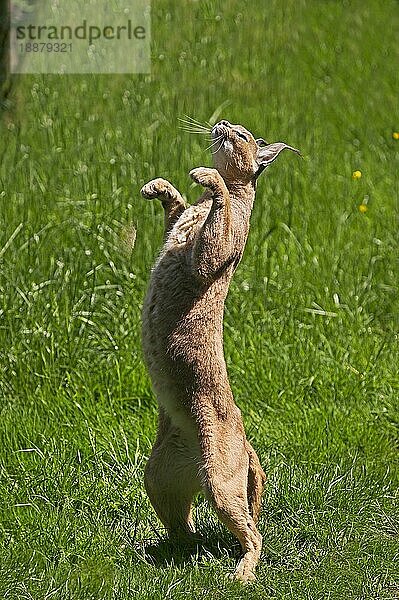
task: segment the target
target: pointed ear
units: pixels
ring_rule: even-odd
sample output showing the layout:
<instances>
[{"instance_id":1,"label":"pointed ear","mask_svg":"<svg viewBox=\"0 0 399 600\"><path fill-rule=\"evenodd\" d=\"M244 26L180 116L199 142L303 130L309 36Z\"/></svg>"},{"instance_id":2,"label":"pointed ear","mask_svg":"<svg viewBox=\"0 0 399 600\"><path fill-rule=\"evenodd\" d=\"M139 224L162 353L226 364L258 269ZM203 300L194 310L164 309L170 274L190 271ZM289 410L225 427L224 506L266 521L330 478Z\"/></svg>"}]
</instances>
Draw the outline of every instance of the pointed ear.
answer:
<instances>
[{"instance_id":1,"label":"pointed ear","mask_svg":"<svg viewBox=\"0 0 399 600\"><path fill-rule=\"evenodd\" d=\"M258 165L258 169L254 176L257 177L261 174L263 170L269 166L278 156L284 149L288 149L300 155L300 151L282 142L279 142L270 144L266 144L262 138L258 140L256 140L259 146L257 154L256 161ZM264 143L260 144L259 143L260 140Z\"/></svg>"}]
</instances>

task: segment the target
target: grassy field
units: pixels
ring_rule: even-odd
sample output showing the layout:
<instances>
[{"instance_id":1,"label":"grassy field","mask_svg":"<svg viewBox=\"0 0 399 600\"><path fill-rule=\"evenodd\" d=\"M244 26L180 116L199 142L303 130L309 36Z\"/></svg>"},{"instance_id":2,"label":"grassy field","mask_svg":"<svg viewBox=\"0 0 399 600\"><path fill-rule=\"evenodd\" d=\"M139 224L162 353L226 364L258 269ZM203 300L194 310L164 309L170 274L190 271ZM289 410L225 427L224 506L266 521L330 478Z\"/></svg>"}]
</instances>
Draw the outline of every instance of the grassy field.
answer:
<instances>
[{"instance_id":1,"label":"grassy field","mask_svg":"<svg viewBox=\"0 0 399 600\"><path fill-rule=\"evenodd\" d=\"M399 5L395 0L188 1L154 0L152 12L152 74L124 76L27 76L15 78L10 106L2 114L0 145L0 597L9 600L246 599L390 599L399 598L398 465L399 382L398 367L398 234L399 142L392 134L399 131L398 101ZM192 167L211 164L205 140L180 130L178 118L187 114L201 121L225 117L272 141L283 140L303 151L304 159L285 153L260 180L246 253L233 281L225 310L225 351L234 395L242 411L249 438L258 452L268 476L260 525L265 545L256 583L244 588L228 579L240 549L200 497L197 502L197 523L208 542L193 553L169 546L143 489L143 470L156 431L156 406L140 351L140 311L150 269L162 241L162 207L142 200L138 189L155 175L168 178L191 200L201 192L186 175Z\"/></svg>"}]
</instances>

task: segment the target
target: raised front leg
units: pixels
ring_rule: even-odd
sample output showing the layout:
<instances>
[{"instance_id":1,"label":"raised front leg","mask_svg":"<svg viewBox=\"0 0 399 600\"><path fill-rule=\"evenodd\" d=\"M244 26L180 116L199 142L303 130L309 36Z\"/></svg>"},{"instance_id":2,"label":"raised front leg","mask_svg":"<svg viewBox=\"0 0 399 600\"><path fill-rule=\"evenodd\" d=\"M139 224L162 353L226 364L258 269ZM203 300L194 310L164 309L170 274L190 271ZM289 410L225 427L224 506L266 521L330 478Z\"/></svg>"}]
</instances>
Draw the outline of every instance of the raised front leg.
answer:
<instances>
[{"instance_id":1,"label":"raised front leg","mask_svg":"<svg viewBox=\"0 0 399 600\"><path fill-rule=\"evenodd\" d=\"M209 281L216 278L231 265L234 259L233 250L233 237L230 198L225 182L217 170L212 168L200 167L190 171L191 178L197 183L211 190L213 202L210 211L204 224L199 232L193 248L192 265L195 272L202 280Z\"/></svg>"},{"instance_id":2,"label":"raised front leg","mask_svg":"<svg viewBox=\"0 0 399 600\"><path fill-rule=\"evenodd\" d=\"M160 199L165 212L165 237L177 220L187 207L185 202L181 195L175 187L165 179L157 178L142 186L141 193L144 198L149 199L159 198Z\"/></svg>"}]
</instances>

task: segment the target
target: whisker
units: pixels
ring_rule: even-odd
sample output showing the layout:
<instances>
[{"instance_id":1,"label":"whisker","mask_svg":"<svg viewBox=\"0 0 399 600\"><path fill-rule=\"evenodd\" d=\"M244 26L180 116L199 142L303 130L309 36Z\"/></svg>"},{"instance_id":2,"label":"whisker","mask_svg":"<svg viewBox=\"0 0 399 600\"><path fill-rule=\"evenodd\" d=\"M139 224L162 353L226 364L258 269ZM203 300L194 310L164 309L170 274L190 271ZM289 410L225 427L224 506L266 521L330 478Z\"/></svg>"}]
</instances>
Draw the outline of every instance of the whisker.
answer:
<instances>
[{"instance_id":1,"label":"whisker","mask_svg":"<svg viewBox=\"0 0 399 600\"><path fill-rule=\"evenodd\" d=\"M209 150L209 149L214 147L220 140L220 138L217 139L212 141L212 142L209 146L205 148L205 150Z\"/></svg>"},{"instance_id":2,"label":"whisker","mask_svg":"<svg viewBox=\"0 0 399 600\"><path fill-rule=\"evenodd\" d=\"M182 119L179 119L182 123L188 127L204 130L202 131L210 131L210 128L205 127L199 124L189 122Z\"/></svg>"},{"instance_id":3,"label":"whisker","mask_svg":"<svg viewBox=\"0 0 399 600\"><path fill-rule=\"evenodd\" d=\"M212 141L212 143L204 150L206 151L208 150L217 144L223 137L224 136L220 135Z\"/></svg>"},{"instance_id":4,"label":"whisker","mask_svg":"<svg viewBox=\"0 0 399 600\"><path fill-rule=\"evenodd\" d=\"M199 133L205 135L211 135L211 132L208 130L195 129L195 128L188 127L185 125L180 125L179 128L188 132L193 133Z\"/></svg>"},{"instance_id":5,"label":"whisker","mask_svg":"<svg viewBox=\"0 0 399 600\"><path fill-rule=\"evenodd\" d=\"M193 118L188 115L184 115L186 122L192 123L198 125L202 127L204 127L204 123L201 122ZM212 127L210 123L206 121L205 124L207 128L211 128ZM179 119L182 120L184 119Z\"/></svg>"},{"instance_id":6,"label":"whisker","mask_svg":"<svg viewBox=\"0 0 399 600\"><path fill-rule=\"evenodd\" d=\"M194 133L201 134L206 136L210 136L211 134L211 132L206 130L202 130L191 128L189 128L185 126L179 126L179 129L181 129L189 133Z\"/></svg>"},{"instance_id":7,"label":"whisker","mask_svg":"<svg viewBox=\"0 0 399 600\"><path fill-rule=\"evenodd\" d=\"M201 125L196 124L185 121L183 119L179 119L179 121L183 124L180 126L183 126L191 129L200 130L205 132L209 132L212 130Z\"/></svg>"},{"instance_id":8,"label":"whisker","mask_svg":"<svg viewBox=\"0 0 399 600\"><path fill-rule=\"evenodd\" d=\"M221 141L219 146L215 152L212 148L212 154L216 154L218 151L219 153L219 151L223 145L224 141L224 137Z\"/></svg>"},{"instance_id":9,"label":"whisker","mask_svg":"<svg viewBox=\"0 0 399 600\"><path fill-rule=\"evenodd\" d=\"M205 126L201 123L189 117L185 116L185 118L179 118L178 120L188 127L198 130L201 130L205 132L210 132L211 128L210 124L206 124L209 126Z\"/></svg>"},{"instance_id":10,"label":"whisker","mask_svg":"<svg viewBox=\"0 0 399 600\"><path fill-rule=\"evenodd\" d=\"M192 122L188 120L181 118L178 119L178 120L190 126L193 126L204 129L209 129L203 125L199 123Z\"/></svg>"}]
</instances>

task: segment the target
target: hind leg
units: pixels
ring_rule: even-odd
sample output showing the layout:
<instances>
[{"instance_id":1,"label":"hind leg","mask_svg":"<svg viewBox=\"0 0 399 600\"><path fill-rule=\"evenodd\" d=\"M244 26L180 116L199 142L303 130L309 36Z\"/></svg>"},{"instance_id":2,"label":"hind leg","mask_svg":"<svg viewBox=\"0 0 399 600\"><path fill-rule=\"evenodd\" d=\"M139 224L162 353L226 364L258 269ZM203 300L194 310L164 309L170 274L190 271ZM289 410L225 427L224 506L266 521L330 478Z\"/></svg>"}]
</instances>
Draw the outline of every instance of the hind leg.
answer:
<instances>
[{"instance_id":1,"label":"hind leg","mask_svg":"<svg viewBox=\"0 0 399 600\"><path fill-rule=\"evenodd\" d=\"M171 538L184 538L191 537L196 532L192 517L192 499L201 489L198 477L198 466L193 455L193 450L187 446L178 429L173 426L166 414L161 411L158 436L145 470L145 486L152 505Z\"/></svg>"},{"instance_id":2,"label":"hind leg","mask_svg":"<svg viewBox=\"0 0 399 600\"><path fill-rule=\"evenodd\" d=\"M221 429L208 439L215 440L211 447L204 454L204 470L205 474L204 489L207 496L211 501L219 518L238 539L242 547L243 555L236 568L234 575L236 579L247 582L255 579L254 571L260 557L262 542L262 537L257 529L251 513L248 501L248 478L250 457L247 450L245 436L243 428L239 427L230 431Z\"/></svg>"},{"instance_id":3,"label":"hind leg","mask_svg":"<svg viewBox=\"0 0 399 600\"><path fill-rule=\"evenodd\" d=\"M187 207L186 203L176 188L166 180L161 178L156 178L143 186L140 193L147 199L159 198L161 200L165 213L165 235L170 231L174 224Z\"/></svg>"},{"instance_id":4,"label":"hind leg","mask_svg":"<svg viewBox=\"0 0 399 600\"><path fill-rule=\"evenodd\" d=\"M234 573L234 578L246 582L255 580L254 570L260 558L262 543L262 538L250 513L247 496L247 467L238 469L233 479L227 479L222 474L218 474L213 477L207 486L208 494L219 518L238 539L241 545L243 553Z\"/></svg>"},{"instance_id":5,"label":"hind leg","mask_svg":"<svg viewBox=\"0 0 399 600\"><path fill-rule=\"evenodd\" d=\"M247 440L246 444L249 457L249 461L248 482L247 491L249 511L255 523L257 523L261 507L261 501L263 489L266 480L266 476L261 466L257 454L250 444Z\"/></svg>"}]
</instances>

